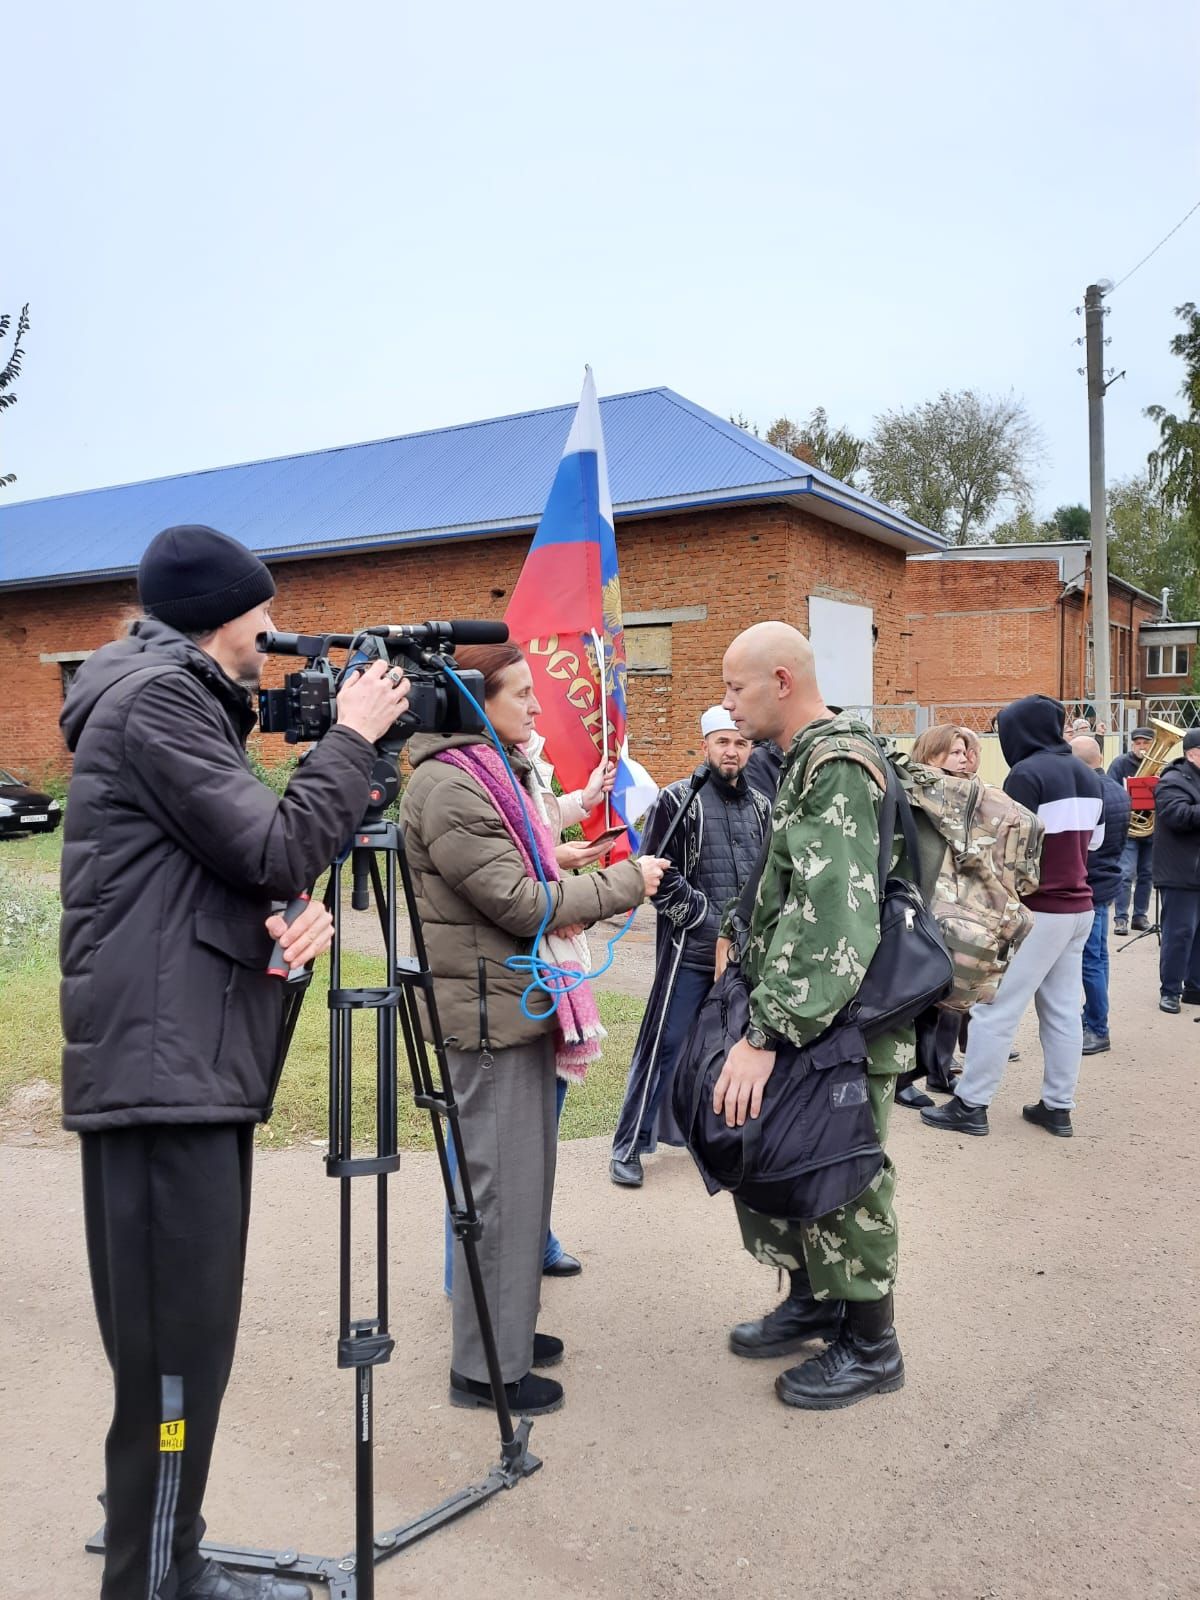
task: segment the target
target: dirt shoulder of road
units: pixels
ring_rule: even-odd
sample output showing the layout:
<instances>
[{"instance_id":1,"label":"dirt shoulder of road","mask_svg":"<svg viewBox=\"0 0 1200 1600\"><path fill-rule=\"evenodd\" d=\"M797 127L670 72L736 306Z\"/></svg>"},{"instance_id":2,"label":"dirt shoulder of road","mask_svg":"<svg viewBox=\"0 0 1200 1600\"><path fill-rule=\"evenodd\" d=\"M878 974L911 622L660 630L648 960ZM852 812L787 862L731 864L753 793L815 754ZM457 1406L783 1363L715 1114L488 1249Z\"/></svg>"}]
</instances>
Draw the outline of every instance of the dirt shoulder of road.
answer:
<instances>
[{"instance_id":1,"label":"dirt shoulder of road","mask_svg":"<svg viewBox=\"0 0 1200 1600\"><path fill-rule=\"evenodd\" d=\"M1020 1120L1020 1106L1039 1092L1038 1050L1028 1018L983 1141L932 1132L898 1109L890 1145L900 1173L902 1273L895 1306L908 1376L902 1392L824 1416L786 1410L771 1392L779 1362L742 1362L726 1351L728 1326L773 1304L776 1278L741 1252L729 1199L708 1200L686 1154L654 1157L641 1192L610 1185L603 1139L563 1145L555 1207L556 1228L586 1264L580 1279L547 1282L541 1326L567 1340L565 1409L533 1427L543 1471L379 1570L379 1598L489 1595L489 1600L710 1597L714 1600L1017 1599L1200 1596L1195 1173L1200 1027L1156 1012L1152 940L1114 960L1113 1052L1085 1062L1073 1141L1056 1141ZM205 1507L214 1537L341 1554L353 1544L353 1382L335 1367L337 1194L314 1147L260 1157L241 1339ZM24 1600L96 1594L100 1564L81 1550L95 1524L109 1386L87 1291L76 1152L72 1148L0 1146L4 1298L0 1310L0 1550ZM391 1526L484 1474L499 1454L491 1418L446 1405L449 1312L440 1290L441 1213L434 1159L413 1155L392 1185L393 1362L378 1373L377 1527ZM371 1231L365 1210L357 1217L365 1309Z\"/></svg>"}]
</instances>

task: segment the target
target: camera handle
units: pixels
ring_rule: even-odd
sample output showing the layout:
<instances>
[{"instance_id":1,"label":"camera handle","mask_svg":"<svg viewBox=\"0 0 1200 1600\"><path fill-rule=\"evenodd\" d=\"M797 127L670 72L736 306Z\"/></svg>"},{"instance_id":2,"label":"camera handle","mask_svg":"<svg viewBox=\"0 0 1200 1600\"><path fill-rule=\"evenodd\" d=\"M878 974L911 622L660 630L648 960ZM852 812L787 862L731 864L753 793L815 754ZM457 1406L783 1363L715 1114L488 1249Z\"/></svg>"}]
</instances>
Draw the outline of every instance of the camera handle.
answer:
<instances>
[{"instance_id":1,"label":"camera handle","mask_svg":"<svg viewBox=\"0 0 1200 1600\"><path fill-rule=\"evenodd\" d=\"M377 989L342 988L343 861L333 866L324 900L335 921L330 962L330 1081L327 1174L340 1184L338 1366L354 1370L355 1544L344 1557L321 1557L290 1548L274 1551L206 1541L200 1547L204 1556L235 1569L308 1579L328 1585L330 1600L375 1600L375 1566L536 1472L543 1463L529 1450L530 1418L515 1424L507 1400L477 1252L482 1227L475 1205L422 930L400 827L379 818L375 807L354 834L348 863L355 892L374 892L386 958L386 985ZM502 1458L485 1477L408 1521L378 1534L374 1527L374 1367L388 1363L395 1343L389 1328L388 1177L399 1169L397 1057L401 1037L409 1060L415 1103L430 1113L443 1187L455 1235L461 1242L498 1420ZM376 1013L374 1155L355 1155L353 1147L354 1073L352 1053L354 1011ZM367 1316L353 1316L352 1184L363 1179L375 1179L375 1300ZM307 983L288 984L271 1100L294 1031ZM398 890L401 886L412 935L413 957L397 954ZM435 1082L418 1001L424 1002L439 1076ZM447 1133L454 1143L462 1198L460 1203L449 1167ZM103 1529L85 1547L94 1553L104 1550Z\"/></svg>"}]
</instances>

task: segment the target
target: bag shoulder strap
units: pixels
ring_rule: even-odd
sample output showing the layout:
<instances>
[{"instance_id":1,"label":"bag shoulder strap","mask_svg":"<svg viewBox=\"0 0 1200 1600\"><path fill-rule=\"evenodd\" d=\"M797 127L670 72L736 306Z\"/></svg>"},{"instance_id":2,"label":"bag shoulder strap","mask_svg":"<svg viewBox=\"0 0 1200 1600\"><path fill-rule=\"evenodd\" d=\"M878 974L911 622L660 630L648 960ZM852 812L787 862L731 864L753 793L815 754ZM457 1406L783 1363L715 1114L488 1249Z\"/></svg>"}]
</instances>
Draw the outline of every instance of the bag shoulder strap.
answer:
<instances>
[{"instance_id":1,"label":"bag shoulder strap","mask_svg":"<svg viewBox=\"0 0 1200 1600\"><path fill-rule=\"evenodd\" d=\"M820 768L833 760L849 760L864 768L883 793L879 817L880 842L877 869L881 903L889 871L897 821L901 825L910 872L915 872L918 859L918 839L911 807L892 762L874 739L862 734L848 733L828 736L817 741L809 755L804 774L802 793L808 792Z\"/></svg>"},{"instance_id":2,"label":"bag shoulder strap","mask_svg":"<svg viewBox=\"0 0 1200 1600\"><path fill-rule=\"evenodd\" d=\"M877 868L881 901L890 865L896 821L899 814L910 861L916 860L916 833L910 809L890 761L873 738L857 733L836 733L818 736L806 755L800 781L801 795L807 795L820 768L834 760L850 760L864 768L884 794L880 815L880 847ZM773 834L772 812L766 819L762 848L755 872L747 881L734 912L735 926L748 928L753 912L758 884L765 869Z\"/></svg>"}]
</instances>

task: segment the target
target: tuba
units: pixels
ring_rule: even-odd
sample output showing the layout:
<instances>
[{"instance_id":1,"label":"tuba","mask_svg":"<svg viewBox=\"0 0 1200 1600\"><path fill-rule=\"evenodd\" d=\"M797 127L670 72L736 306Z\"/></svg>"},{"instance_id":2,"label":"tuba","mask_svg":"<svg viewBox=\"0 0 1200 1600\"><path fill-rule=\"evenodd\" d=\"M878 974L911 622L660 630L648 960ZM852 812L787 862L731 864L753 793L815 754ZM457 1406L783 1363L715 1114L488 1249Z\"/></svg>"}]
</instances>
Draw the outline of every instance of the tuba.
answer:
<instances>
[{"instance_id":1,"label":"tuba","mask_svg":"<svg viewBox=\"0 0 1200 1600\"><path fill-rule=\"evenodd\" d=\"M1154 732L1154 741L1128 782L1134 805L1128 835L1136 839L1150 838L1153 834L1155 819L1153 805L1152 785L1140 781L1150 779L1155 783L1184 736L1185 731L1161 719L1151 717L1150 722ZM1149 798L1149 808L1139 806L1138 802Z\"/></svg>"}]
</instances>

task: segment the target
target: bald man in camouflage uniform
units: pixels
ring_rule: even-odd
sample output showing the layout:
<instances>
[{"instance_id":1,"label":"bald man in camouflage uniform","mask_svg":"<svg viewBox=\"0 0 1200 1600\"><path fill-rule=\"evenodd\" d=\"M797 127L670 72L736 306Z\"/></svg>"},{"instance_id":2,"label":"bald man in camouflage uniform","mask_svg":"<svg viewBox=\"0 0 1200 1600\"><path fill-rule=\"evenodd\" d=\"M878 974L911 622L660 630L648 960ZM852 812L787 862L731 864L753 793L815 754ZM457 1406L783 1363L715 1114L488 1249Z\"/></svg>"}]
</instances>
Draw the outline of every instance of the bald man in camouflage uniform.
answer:
<instances>
[{"instance_id":1,"label":"bald man in camouflage uniform","mask_svg":"<svg viewBox=\"0 0 1200 1600\"><path fill-rule=\"evenodd\" d=\"M731 1050L714 1093L714 1108L733 1126L757 1115L780 1041L804 1047L822 1033L857 991L880 940L877 871L882 771L863 722L825 707L817 685L811 649L801 633L781 623L762 623L738 636L725 656L726 709L747 737L774 739L786 753L772 823L773 835L742 959L750 985L750 1025L745 1039ZM763 1263L790 1271L790 1294L773 1312L732 1330L730 1346L740 1356L763 1358L791 1353L812 1340L831 1340L826 1351L778 1376L775 1392L789 1406L829 1410L902 1387L904 1368L891 1317L898 1242L893 1207L895 1169L888 1161L864 1192L836 1212L805 1223L763 1216L736 1202L745 1247ZM896 1078L915 1064L914 1031L905 1027L872 1042L867 1067L871 1109L880 1143L885 1143Z\"/></svg>"}]
</instances>

